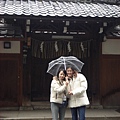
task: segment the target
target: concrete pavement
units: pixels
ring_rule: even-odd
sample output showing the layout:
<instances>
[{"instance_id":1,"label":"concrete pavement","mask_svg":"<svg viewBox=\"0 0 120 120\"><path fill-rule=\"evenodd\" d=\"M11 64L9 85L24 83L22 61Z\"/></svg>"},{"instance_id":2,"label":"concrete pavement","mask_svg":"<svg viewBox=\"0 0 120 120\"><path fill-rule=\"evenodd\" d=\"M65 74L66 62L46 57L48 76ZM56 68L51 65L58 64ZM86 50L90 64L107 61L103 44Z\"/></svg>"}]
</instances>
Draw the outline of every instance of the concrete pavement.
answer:
<instances>
[{"instance_id":1,"label":"concrete pavement","mask_svg":"<svg viewBox=\"0 0 120 120\"><path fill-rule=\"evenodd\" d=\"M24 110L12 111L8 110L10 111L5 111L1 110L0 113L0 120L7 120L5 119L14 120L50 120L52 119L51 114L51 113L50 109L42 109L40 110ZM120 120L120 113L117 111L115 110L117 109L86 109L86 120ZM67 109L66 111L65 120L71 120L71 114L70 109Z\"/></svg>"}]
</instances>

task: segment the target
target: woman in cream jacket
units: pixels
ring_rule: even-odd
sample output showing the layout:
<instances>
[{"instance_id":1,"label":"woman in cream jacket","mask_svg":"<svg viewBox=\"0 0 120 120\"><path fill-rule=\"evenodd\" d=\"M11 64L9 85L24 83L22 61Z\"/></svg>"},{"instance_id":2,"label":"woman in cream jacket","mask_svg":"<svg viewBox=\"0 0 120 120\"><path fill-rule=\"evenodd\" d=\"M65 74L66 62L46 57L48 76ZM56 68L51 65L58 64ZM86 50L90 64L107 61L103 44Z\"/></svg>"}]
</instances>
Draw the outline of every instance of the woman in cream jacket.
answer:
<instances>
[{"instance_id":1,"label":"woman in cream jacket","mask_svg":"<svg viewBox=\"0 0 120 120\"><path fill-rule=\"evenodd\" d=\"M71 108L72 120L85 120L85 106L89 104L89 102L86 91L87 89L87 81L84 75L80 73L76 73L72 67L68 67L66 71L67 73L67 75L69 79L69 84L67 88L68 90L69 96L70 94L68 107L70 107Z\"/></svg>"},{"instance_id":2,"label":"woman in cream jacket","mask_svg":"<svg viewBox=\"0 0 120 120\"><path fill-rule=\"evenodd\" d=\"M51 83L51 91L50 98L51 106L52 116L53 120L58 120L58 114L59 116L59 120L64 120L65 113L66 107L62 106L63 101L67 100L66 99L66 95L65 91L66 93L66 88L68 84L69 83L67 83L63 80L65 80L65 75L66 75L64 70L60 70L58 73L57 78L53 79Z\"/></svg>"}]
</instances>

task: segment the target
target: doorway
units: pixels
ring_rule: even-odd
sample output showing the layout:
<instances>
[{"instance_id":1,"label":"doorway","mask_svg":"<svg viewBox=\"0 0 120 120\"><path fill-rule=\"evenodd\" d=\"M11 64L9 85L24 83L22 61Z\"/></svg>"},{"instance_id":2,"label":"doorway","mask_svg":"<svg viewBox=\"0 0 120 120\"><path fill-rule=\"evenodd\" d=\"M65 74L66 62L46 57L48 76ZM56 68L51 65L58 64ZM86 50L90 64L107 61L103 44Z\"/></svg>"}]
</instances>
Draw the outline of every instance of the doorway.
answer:
<instances>
[{"instance_id":1,"label":"doorway","mask_svg":"<svg viewBox=\"0 0 120 120\"><path fill-rule=\"evenodd\" d=\"M0 59L0 107L16 107L20 106L21 102L21 94L20 90L21 85L20 80L21 77L19 73L20 73L20 68L19 57L17 55L13 55L10 57L11 56L7 57L9 56L3 57L3 55Z\"/></svg>"},{"instance_id":2,"label":"doorway","mask_svg":"<svg viewBox=\"0 0 120 120\"><path fill-rule=\"evenodd\" d=\"M32 51L31 74L31 100L34 101L48 101L50 96L50 85L52 78L53 77L49 74L45 72L47 71L48 64L51 60L55 59L61 56L66 56L71 55L75 56L82 61L86 63L85 64L82 70L82 72L87 78L88 80L90 77L90 42L92 41L79 41L63 40L45 41L37 40L33 39L32 42ZM88 90L89 92L90 90L90 86Z\"/></svg>"}]
</instances>

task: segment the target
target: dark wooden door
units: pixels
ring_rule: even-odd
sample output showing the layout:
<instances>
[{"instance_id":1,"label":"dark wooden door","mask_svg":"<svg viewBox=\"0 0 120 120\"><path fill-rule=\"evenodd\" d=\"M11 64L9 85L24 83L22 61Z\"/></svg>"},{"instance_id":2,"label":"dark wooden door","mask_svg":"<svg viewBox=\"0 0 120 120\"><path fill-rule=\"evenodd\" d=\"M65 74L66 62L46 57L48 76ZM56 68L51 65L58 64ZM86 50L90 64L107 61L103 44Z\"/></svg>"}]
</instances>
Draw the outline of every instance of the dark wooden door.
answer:
<instances>
[{"instance_id":1,"label":"dark wooden door","mask_svg":"<svg viewBox=\"0 0 120 120\"><path fill-rule=\"evenodd\" d=\"M19 60L14 58L14 57L10 59L6 58L7 59L0 59L0 106L4 107L8 106L6 107L11 106L19 106L19 99L20 101L19 97L20 95L19 91L20 89L19 76L20 78L19 73Z\"/></svg>"},{"instance_id":2,"label":"dark wooden door","mask_svg":"<svg viewBox=\"0 0 120 120\"><path fill-rule=\"evenodd\" d=\"M101 71L100 82L100 94L103 107L104 106L119 106L120 104L120 100L119 102L120 98L119 96L120 90L120 56L118 55L102 55L101 60L101 67L100 71L101 69L100 73Z\"/></svg>"},{"instance_id":3,"label":"dark wooden door","mask_svg":"<svg viewBox=\"0 0 120 120\"><path fill-rule=\"evenodd\" d=\"M34 101L45 101L43 100L47 101L49 100L50 92L50 85L52 78L51 78L52 76L47 73L46 74L48 63L49 60L45 59L35 58L37 57L32 57L32 70L31 75L32 73L31 80L31 100Z\"/></svg>"}]
</instances>

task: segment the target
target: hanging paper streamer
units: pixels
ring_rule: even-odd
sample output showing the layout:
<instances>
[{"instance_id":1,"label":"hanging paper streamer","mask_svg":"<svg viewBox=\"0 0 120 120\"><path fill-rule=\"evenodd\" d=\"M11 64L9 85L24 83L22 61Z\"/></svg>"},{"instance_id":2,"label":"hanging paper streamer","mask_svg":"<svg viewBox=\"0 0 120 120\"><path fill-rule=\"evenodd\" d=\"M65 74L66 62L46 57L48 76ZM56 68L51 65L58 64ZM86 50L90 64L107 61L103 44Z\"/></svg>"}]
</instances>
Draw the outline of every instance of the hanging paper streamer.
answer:
<instances>
[{"instance_id":1,"label":"hanging paper streamer","mask_svg":"<svg viewBox=\"0 0 120 120\"><path fill-rule=\"evenodd\" d=\"M41 42L40 47L41 52L43 53L43 48L44 42Z\"/></svg>"},{"instance_id":2,"label":"hanging paper streamer","mask_svg":"<svg viewBox=\"0 0 120 120\"><path fill-rule=\"evenodd\" d=\"M58 48L57 41L55 43L55 51L58 52Z\"/></svg>"},{"instance_id":3,"label":"hanging paper streamer","mask_svg":"<svg viewBox=\"0 0 120 120\"><path fill-rule=\"evenodd\" d=\"M83 42L81 42L81 48L84 53L84 49Z\"/></svg>"},{"instance_id":4,"label":"hanging paper streamer","mask_svg":"<svg viewBox=\"0 0 120 120\"><path fill-rule=\"evenodd\" d=\"M68 49L68 52L71 52L71 48L70 43L69 41L67 45Z\"/></svg>"}]
</instances>

